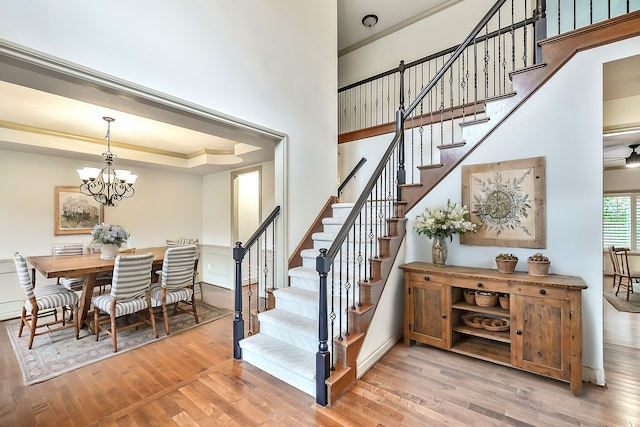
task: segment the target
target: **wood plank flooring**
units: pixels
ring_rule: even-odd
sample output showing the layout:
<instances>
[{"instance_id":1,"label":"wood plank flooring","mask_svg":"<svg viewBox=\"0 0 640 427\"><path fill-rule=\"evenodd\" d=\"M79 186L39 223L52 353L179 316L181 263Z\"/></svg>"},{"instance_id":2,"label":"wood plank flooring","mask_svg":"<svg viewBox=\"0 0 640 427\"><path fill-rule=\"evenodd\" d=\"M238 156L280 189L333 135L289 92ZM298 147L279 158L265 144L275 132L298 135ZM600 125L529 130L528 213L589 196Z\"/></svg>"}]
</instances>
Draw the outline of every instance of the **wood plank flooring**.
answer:
<instances>
[{"instance_id":1,"label":"wood plank flooring","mask_svg":"<svg viewBox=\"0 0 640 427\"><path fill-rule=\"evenodd\" d=\"M608 387L584 384L582 397L571 395L569 384L420 345L409 347L399 343L332 407L316 406L313 398L249 365L232 360L232 316L214 322L82 368L40 384L26 387L4 327L0 326L0 426L248 426L259 425L282 426L507 426L640 426L640 314L619 313L604 300L605 326L605 365ZM232 309L233 297L230 291L205 285L205 301Z\"/></svg>"}]
</instances>

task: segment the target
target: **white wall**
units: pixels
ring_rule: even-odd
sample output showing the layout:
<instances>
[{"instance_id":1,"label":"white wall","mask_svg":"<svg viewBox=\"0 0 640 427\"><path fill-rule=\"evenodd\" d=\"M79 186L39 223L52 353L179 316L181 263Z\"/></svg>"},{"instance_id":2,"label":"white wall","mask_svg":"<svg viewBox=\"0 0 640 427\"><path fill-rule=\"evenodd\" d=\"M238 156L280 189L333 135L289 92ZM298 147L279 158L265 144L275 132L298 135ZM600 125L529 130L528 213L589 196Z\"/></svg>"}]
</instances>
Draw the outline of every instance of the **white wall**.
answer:
<instances>
[{"instance_id":1,"label":"white wall","mask_svg":"<svg viewBox=\"0 0 640 427\"><path fill-rule=\"evenodd\" d=\"M186 1L142 0L135 2L120 0L99 4L78 0L69 0L62 5L57 1L19 2L1 0L0 38L170 95L279 132L287 135L285 178L286 194L279 194L280 202L287 198L286 233L289 250L293 250L326 199L335 190L337 170L337 108L335 99L337 87L337 0L306 2L291 0ZM203 230L203 243L213 243L209 230Z\"/></svg>"},{"instance_id":2,"label":"white wall","mask_svg":"<svg viewBox=\"0 0 640 427\"><path fill-rule=\"evenodd\" d=\"M493 0L464 0L437 13L433 16L426 18L339 58L338 76L339 88L387 70L397 67L401 61L410 62L461 43L496 1ZM520 20L525 17L515 19Z\"/></svg>"},{"instance_id":3,"label":"white wall","mask_svg":"<svg viewBox=\"0 0 640 427\"><path fill-rule=\"evenodd\" d=\"M232 171L226 171L217 174L213 174L203 177L202 197L203 203L203 241L207 243L203 244L203 259L202 272L204 281L213 284L231 289L234 288L234 262L232 256L232 250L236 243L232 239L232 176ZM262 209L260 221L264 220L276 206L275 195L275 162L267 162L260 165L262 172Z\"/></svg>"}]
</instances>

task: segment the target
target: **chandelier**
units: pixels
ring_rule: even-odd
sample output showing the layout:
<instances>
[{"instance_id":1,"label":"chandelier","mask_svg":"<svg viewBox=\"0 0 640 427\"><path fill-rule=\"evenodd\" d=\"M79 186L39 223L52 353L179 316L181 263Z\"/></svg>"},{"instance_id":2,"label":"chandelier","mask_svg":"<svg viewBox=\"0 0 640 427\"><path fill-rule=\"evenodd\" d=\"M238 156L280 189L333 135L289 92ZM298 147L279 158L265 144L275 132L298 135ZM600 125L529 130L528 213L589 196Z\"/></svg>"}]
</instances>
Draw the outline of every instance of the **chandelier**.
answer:
<instances>
[{"instance_id":1,"label":"chandelier","mask_svg":"<svg viewBox=\"0 0 640 427\"><path fill-rule=\"evenodd\" d=\"M101 155L106 163L104 169L88 167L77 170L80 177L83 182L80 186L81 193L92 197L98 202L107 206L118 206L115 204L124 198L132 197L135 192L133 185L137 179L137 175L132 175L130 171L124 170L115 170L113 167L113 160L118 157L110 151L110 125L115 119L108 117L102 117L108 123L106 136L107 142L107 151Z\"/></svg>"}]
</instances>

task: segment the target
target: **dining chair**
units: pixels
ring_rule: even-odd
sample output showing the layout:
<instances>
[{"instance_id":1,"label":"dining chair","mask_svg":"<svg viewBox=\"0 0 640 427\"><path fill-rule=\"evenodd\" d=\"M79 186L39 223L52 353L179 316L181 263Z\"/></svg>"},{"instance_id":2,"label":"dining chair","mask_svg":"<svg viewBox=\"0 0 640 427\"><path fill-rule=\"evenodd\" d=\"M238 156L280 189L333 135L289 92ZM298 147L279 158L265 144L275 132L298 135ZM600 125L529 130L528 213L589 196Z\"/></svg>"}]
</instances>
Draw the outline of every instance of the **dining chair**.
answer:
<instances>
[{"instance_id":1,"label":"dining chair","mask_svg":"<svg viewBox=\"0 0 640 427\"><path fill-rule=\"evenodd\" d=\"M196 238L182 238L175 240L166 240L166 246L169 247L181 246L190 245L196 245L196 260L194 264L194 284L197 283L199 284L200 292L200 299L203 300L203 286L202 281L197 281L197 277L198 265L200 255L199 244L199 240Z\"/></svg>"},{"instance_id":2,"label":"dining chair","mask_svg":"<svg viewBox=\"0 0 640 427\"><path fill-rule=\"evenodd\" d=\"M52 252L53 256L62 256L83 255L83 243L66 243L64 244L54 244L52 247ZM81 291L84 283L84 277L57 277L57 284L62 286L71 291Z\"/></svg>"},{"instance_id":3,"label":"dining chair","mask_svg":"<svg viewBox=\"0 0 640 427\"><path fill-rule=\"evenodd\" d=\"M629 264L629 248L616 248L615 253L619 263L620 275L615 294L617 296L621 287L626 289L626 300L629 301L630 294L633 293L633 282L640 280L640 273L632 271Z\"/></svg>"},{"instance_id":4,"label":"dining chair","mask_svg":"<svg viewBox=\"0 0 640 427\"><path fill-rule=\"evenodd\" d=\"M164 320L166 334L169 335L170 331L168 317L168 306L172 305L175 312L185 312L193 315L195 319L195 323L198 324L199 320L197 312L196 300L194 292L194 263L196 262L197 248L194 244L186 246L181 246L169 247L165 252L159 285L154 285L150 292L152 305L155 307L161 306ZM180 302L189 305L192 310L188 310L180 306Z\"/></svg>"},{"instance_id":5,"label":"dining chair","mask_svg":"<svg viewBox=\"0 0 640 427\"><path fill-rule=\"evenodd\" d=\"M83 243L66 243L62 244L54 244L52 247L53 256L62 256L83 255L84 247ZM84 277L58 277L57 284L61 285L67 289L76 292L81 291L84 285ZM106 287L111 283L112 277L110 272L100 274L96 279L96 285L99 289L99 293L103 293L106 291Z\"/></svg>"},{"instance_id":6,"label":"dining chair","mask_svg":"<svg viewBox=\"0 0 640 427\"><path fill-rule=\"evenodd\" d=\"M30 277L25 258L17 252L14 255L14 261L19 281L25 297L21 315L21 323L19 328L18 337L22 336L24 325L30 330L30 335L28 348L31 350L35 336L53 332L68 328L75 328L75 338L78 339L79 333L77 320L78 316L78 296L73 292L68 290L63 287L52 284L43 285L35 287ZM54 319L38 325L38 319L53 315ZM65 315L68 307L73 314L73 320L68 320ZM58 319L58 307L62 313L61 319ZM44 328L42 332L37 332L38 328ZM62 326L53 327L58 324Z\"/></svg>"},{"instance_id":7,"label":"dining chair","mask_svg":"<svg viewBox=\"0 0 640 427\"><path fill-rule=\"evenodd\" d=\"M152 253L138 255L118 255L115 260L110 293L95 296L91 299L94 306L94 326L96 342L99 338L99 332L103 331L112 337L113 345L113 351L117 353L117 329L124 330L137 327L144 323L151 324L155 337L158 336L149 293L150 287L152 263L154 257ZM126 316L127 324L119 327L117 325L116 318ZM129 315L138 313L136 323L130 323ZM148 319L142 315L143 310L148 310ZM110 328L101 324L110 322ZM101 311L105 314L100 315Z\"/></svg>"},{"instance_id":8,"label":"dining chair","mask_svg":"<svg viewBox=\"0 0 640 427\"><path fill-rule=\"evenodd\" d=\"M618 283L621 279L621 273L619 256L616 253L616 248L612 245L608 249L613 271L613 280L612 287L615 288Z\"/></svg>"}]
</instances>

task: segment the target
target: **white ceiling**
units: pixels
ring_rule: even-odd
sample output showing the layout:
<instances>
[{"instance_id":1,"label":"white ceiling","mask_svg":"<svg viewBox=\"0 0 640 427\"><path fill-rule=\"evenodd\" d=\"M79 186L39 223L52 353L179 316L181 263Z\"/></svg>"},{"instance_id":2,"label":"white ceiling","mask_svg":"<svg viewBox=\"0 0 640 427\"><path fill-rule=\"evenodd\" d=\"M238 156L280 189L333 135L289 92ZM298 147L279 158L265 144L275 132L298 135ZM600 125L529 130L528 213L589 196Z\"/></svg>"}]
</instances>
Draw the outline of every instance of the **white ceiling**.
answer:
<instances>
[{"instance_id":1,"label":"white ceiling","mask_svg":"<svg viewBox=\"0 0 640 427\"><path fill-rule=\"evenodd\" d=\"M136 166L174 169L197 174L207 174L251 165L273 159L273 147L278 138L252 134L244 129L187 116L175 111L169 112L144 107L99 93L91 85L60 88L61 84L43 83L40 75L13 69L7 65L4 57L0 56L0 148L36 152L52 155L100 161L99 155L106 150L105 140L106 124L101 117L108 116L115 118L111 128L112 151L119 156L118 165L127 167ZM340 53L365 44L461 0L402 0L395 2L384 0L338 0L338 40ZM605 67L604 100L640 95L640 56L609 64ZM630 151L628 144L640 143L640 133L604 138L605 166L622 166ZM362 25L362 18L368 14L376 14L380 20L373 28L367 28Z\"/></svg>"}]
</instances>

